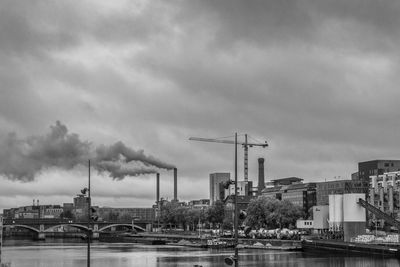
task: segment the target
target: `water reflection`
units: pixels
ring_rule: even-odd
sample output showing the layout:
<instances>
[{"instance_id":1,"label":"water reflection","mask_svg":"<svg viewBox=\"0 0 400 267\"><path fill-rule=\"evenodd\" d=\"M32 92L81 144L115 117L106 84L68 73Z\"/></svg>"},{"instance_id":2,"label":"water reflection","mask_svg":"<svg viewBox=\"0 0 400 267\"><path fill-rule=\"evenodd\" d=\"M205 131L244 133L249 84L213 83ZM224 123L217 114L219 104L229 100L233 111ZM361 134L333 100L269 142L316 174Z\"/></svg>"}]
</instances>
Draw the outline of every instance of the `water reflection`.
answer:
<instances>
[{"instance_id":1,"label":"water reflection","mask_svg":"<svg viewBox=\"0 0 400 267\"><path fill-rule=\"evenodd\" d=\"M94 243L92 246L92 266L99 267L123 267L142 266L140 267L189 266L200 265L204 267L209 266L225 266L224 262L224 258L234 253L230 250L210 250L184 247L164 246L157 246L134 244L120 244ZM17 246L8 241L3 249L3 259L7 262L11 262L13 267L86 267L86 245L82 243L36 243L27 241ZM294 252L259 250L240 250L240 266L291 266L301 267L322 266L345 267L384 266L390 267L395 266L399 266L399 261L395 259L372 258L358 257L347 257L333 256L329 257L321 255L310 255L299 252Z\"/></svg>"}]
</instances>

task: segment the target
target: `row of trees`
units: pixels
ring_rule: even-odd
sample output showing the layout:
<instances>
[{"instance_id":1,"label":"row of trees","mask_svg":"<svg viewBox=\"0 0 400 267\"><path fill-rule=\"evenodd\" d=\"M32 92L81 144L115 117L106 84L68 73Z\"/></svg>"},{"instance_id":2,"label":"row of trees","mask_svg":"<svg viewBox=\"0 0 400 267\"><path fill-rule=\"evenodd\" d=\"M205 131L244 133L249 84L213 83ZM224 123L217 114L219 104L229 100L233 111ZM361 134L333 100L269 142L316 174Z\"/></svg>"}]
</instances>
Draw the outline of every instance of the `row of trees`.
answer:
<instances>
[{"instance_id":1,"label":"row of trees","mask_svg":"<svg viewBox=\"0 0 400 267\"><path fill-rule=\"evenodd\" d=\"M261 228L294 228L297 219L304 218L304 213L302 207L295 205L291 202L287 200L283 200L281 201L276 199L264 197L260 197L251 201L246 211L247 212L247 216L244 223L248 226L258 229Z\"/></svg>"},{"instance_id":2,"label":"row of trees","mask_svg":"<svg viewBox=\"0 0 400 267\"><path fill-rule=\"evenodd\" d=\"M232 229L233 223L233 215L232 210L227 209L222 201L217 201L214 205L202 210L188 208L190 207L182 206L175 202L166 203L162 206L160 219L164 226L179 226L185 229L194 230L199 222L210 228L215 228ZM286 200L282 201L262 196L251 201L246 210L247 217L240 221L240 225L250 226L252 229L266 228L270 229L275 228L290 228L294 227L297 219L304 217L304 213L301 207L294 204Z\"/></svg>"},{"instance_id":3,"label":"row of trees","mask_svg":"<svg viewBox=\"0 0 400 267\"><path fill-rule=\"evenodd\" d=\"M199 223L208 225L209 227L218 226L223 222L225 215L225 207L223 202L218 201L213 205L205 209L192 209L188 207L184 206L180 206L177 202L169 202L165 204L161 207L161 214L160 219L164 226L170 226L168 227L179 225L185 229L190 228L188 229L192 230L196 229L196 225Z\"/></svg>"}]
</instances>

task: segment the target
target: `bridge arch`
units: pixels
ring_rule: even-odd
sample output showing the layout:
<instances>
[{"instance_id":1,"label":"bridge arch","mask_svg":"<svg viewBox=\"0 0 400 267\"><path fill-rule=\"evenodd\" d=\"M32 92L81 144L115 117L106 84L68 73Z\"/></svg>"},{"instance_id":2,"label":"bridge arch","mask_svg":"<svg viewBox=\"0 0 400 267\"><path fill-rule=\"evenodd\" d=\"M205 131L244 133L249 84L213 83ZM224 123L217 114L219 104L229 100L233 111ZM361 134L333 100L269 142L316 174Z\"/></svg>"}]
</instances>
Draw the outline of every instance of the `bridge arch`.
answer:
<instances>
[{"instance_id":1,"label":"bridge arch","mask_svg":"<svg viewBox=\"0 0 400 267\"><path fill-rule=\"evenodd\" d=\"M27 229L32 231L38 233L40 232L38 228L37 230L36 228L25 225L15 224L11 225L6 225L6 227L9 226L10 228L17 227Z\"/></svg>"},{"instance_id":2,"label":"bridge arch","mask_svg":"<svg viewBox=\"0 0 400 267\"><path fill-rule=\"evenodd\" d=\"M108 225L99 229L99 232L102 232L107 229L115 226L125 226L130 228L134 228L138 229L142 231L146 231L145 229L137 225L133 224L110 224L112 225Z\"/></svg>"},{"instance_id":3,"label":"bridge arch","mask_svg":"<svg viewBox=\"0 0 400 267\"><path fill-rule=\"evenodd\" d=\"M51 232L56 228L63 226L68 226L76 228L82 230L87 231L88 229L88 227L80 224L72 224L68 223L70 224L61 224L52 226L46 229L45 232Z\"/></svg>"}]
</instances>

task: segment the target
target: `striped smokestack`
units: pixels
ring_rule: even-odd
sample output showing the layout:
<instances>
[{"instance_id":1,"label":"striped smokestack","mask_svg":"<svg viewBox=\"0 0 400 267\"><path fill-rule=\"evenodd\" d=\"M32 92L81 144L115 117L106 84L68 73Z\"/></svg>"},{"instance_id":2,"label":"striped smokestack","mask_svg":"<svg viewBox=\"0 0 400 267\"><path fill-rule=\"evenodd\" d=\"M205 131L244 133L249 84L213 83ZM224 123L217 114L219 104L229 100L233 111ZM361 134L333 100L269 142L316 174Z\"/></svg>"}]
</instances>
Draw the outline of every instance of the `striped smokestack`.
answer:
<instances>
[{"instance_id":1,"label":"striped smokestack","mask_svg":"<svg viewBox=\"0 0 400 267\"><path fill-rule=\"evenodd\" d=\"M258 182L258 195L261 195L262 191L265 187L264 170L264 158L258 158L259 169Z\"/></svg>"},{"instance_id":2,"label":"striped smokestack","mask_svg":"<svg viewBox=\"0 0 400 267\"><path fill-rule=\"evenodd\" d=\"M159 205L160 197L160 173L157 173L156 176L156 204Z\"/></svg>"},{"instance_id":3,"label":"striped smokestack","mask_svg":"<svg viewBox=\"0 0 400 267\"><path fill-rule=\"evenodd\" d=\"M174 168L174 201L175 201L179 200L177 198L177 168Z\"/></svg>"}]
</instances>

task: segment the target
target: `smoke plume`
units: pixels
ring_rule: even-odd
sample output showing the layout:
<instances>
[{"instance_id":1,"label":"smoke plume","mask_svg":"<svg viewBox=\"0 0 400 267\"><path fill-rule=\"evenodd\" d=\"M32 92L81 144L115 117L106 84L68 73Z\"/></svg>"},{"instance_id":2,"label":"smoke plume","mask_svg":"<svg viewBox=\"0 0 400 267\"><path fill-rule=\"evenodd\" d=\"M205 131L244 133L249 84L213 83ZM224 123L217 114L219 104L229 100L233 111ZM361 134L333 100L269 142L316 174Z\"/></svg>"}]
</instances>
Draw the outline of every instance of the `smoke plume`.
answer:
<instances>
[{"instance_id":1,"label":"smoke plume","mask_svg":"<svg viewBox=\"0 0 400 267\"><path fill-rule=\"evenodd\" d=\"M44 170L53 167L69 170L80 164L85 165L90 158L94 167L100 172L106 172L114 179L120 180L128 176L136 176L144 174L155 173L160 169L171 169L175 166L163 162L152 156L146 155L143 150L136 151L128 147L120 141L108 146L102 145L95 147L90 142L81 140L78 134L73 133L69 133L67 127L57 120L55 125L50 126L50 132L42 136L31 136L24 139L19 139L16 133L11 133L4 136L0 136L0 175L3 175L12 180L30 181L34 180L35 176Z\"/></svg>"}]
</instances>

